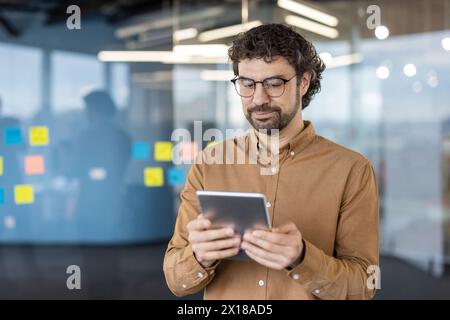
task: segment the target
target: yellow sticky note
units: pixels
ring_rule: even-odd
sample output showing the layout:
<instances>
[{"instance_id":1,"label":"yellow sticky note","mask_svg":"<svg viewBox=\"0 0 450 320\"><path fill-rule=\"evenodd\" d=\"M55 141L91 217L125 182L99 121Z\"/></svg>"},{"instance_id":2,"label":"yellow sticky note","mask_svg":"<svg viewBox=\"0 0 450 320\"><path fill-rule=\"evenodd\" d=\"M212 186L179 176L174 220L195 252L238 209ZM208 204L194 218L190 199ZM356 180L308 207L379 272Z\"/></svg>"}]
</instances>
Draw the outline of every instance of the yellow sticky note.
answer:
<instances>
[{"instance_id":1,"label":"yellow sticky note","mask_svg":"<svg viewBox=\"0 0 450 320\"><path fill-rule=\"evenodd\" d=\"M163 169L160 167L148 167L144 169L144 177L145 185L149 187L156 187L161 186L164 184L164 180Z\"/></svg>"},{"instance_id":2,"label":"yellow sticky note","mask_svg":"<svg viewBox=\"0 0 450 320\"><path fill-rule=\"evenodd\" d=\"M31 127L29 131L29 141L30 145L35 146L39 146L48 145L49 141L49 132L48 127L44 126L38 126L34 127Z\"/></svg>"},{"instance_id":3,"label":"yellow sticky note","mask_svg":"<svg viewBox=\"0 0 450 320\"><path fill-rule=\"evenodd\" d=\"M158 161L170 161L172 160L173 150L173 143L169 142L160 141L155 143L155 148L154 152L155 160Z\"/></svg>"},{"instance_id":4,"label":"yellow sticky note","mask_svg":"<svg viewBox=\"0 0 450 320\"><path fill-rule=\"evenodd\" d=\"M212 147L218 144L220 142L216 141L210 141L207 143L207 147Z\"/></svg>"},{"instance_id":5,"label":"yellow sticky note","mask_svg":"<svg viewBox=\"0 0 450 320\"><path fill-rule=\"evenodd\" d=\"M29 204L34 202L34 197L33 186L31 185L16 185L14 189L14 193L15 203L18 204Z\"/></svg>"},{"instance_id":6,"label":"yellow sticky note","mask_svg":"<svg viewBox=\"0 0 450 320\"><path fill-rule=\"evenodd\" d=\"M4 175L3 174L3 158L4 157L0 156L0 176Z\"/></svg>"}]
</instances>

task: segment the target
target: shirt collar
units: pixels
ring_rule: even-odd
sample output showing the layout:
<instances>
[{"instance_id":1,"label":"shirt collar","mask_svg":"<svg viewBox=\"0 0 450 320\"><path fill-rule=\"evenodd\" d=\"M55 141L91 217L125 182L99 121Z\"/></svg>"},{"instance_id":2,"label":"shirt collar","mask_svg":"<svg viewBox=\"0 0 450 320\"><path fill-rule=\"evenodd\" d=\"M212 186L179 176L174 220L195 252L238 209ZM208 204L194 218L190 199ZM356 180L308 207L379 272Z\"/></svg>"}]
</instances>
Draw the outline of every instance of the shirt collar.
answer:
<instances>
[{"instance_id":1,"label":"shirt collar","mask_svg":"<svg viewBox=\"0 0 450 320\"><path fill-rule=\"evenodd\" d=\"M294 151L295 153L299 153L301 152L315 139L316 135L315 130L312 123L307 120L303 120L304 126L301 132L296 135L288 144L289 148L290 151Z\"/></svg>"},{"instance_id":2,"label":"shirt collar","mask_svg":"<svg viewBox=\"0 0 450 320\"><path fill-rule=\"evenodd\" d=\"M312 123L307 120L303 120L304 126L301 132L294 136L288 144L287 147L288 151L296 153L299 153L305 149L314 139L316 135L315 130ZM258 138L251 127L248 131L248 137L246 145L247 150L249 151L252 143L256 151L258 151Z\"/></svg>"}]
</instances>

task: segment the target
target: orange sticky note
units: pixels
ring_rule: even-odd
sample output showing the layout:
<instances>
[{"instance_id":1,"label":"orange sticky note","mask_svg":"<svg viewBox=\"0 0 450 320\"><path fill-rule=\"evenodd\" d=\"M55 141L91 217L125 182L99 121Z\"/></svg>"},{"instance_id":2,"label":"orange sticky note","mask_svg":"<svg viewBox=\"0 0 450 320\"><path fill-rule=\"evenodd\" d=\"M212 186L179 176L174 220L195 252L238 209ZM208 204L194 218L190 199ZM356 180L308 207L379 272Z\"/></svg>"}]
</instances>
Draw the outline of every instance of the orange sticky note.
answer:
<instances>
[{"instance_id":1,"label":"orange sticky note","mask_svg":"<svg viewBox=\"0 0 450 320\"><path fill-rule=\"evenodd\" d=\"M18 204L29 204L34 202L34 194L32 185L16 185L14 189L14 195L15 203Z\"/></svg>"},{"instance_id":2,"label":"orange sticky note","mask_svg":"<svg viewBox=\"0 0 450 320\"><path fill-rule=\"evenodd\" d=\"M25 173L28 175L39 175L44 173L45 171L44 160L43 156L39 155L33 155L31 156L26 156L25 159Z\"/></svg>"},{"instance_id":3,"label":"orange sticky note","mask_svg":"<svg viewBox=\"0 0 450 320\"><path fill-rule=\"evenodd\" d=\"M160 167L148 167L144 169L144 181L146 186L151 187L158 187L163 185L164 184L164 180L163 169Z\"/></svg>"}]
</instances>

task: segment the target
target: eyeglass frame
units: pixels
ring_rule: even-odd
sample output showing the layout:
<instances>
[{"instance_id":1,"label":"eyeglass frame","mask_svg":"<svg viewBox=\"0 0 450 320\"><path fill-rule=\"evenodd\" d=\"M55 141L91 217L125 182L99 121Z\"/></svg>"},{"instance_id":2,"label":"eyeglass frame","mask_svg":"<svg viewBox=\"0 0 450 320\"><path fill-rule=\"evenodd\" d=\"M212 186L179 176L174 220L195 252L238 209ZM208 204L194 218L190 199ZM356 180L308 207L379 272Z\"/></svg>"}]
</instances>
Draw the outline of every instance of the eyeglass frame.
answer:
<instances>
[{"instance_id":1,"label":"eyeglass frame","mask_svg":"<svg viewBox=\"0 0 450 320\"><path fill-rule=\"evenodd\" d=\"M279 77L275 76L264 79L261 81L256 81L252 79L244 77L237 76L229 81L233 83L233 84L238 95L244 98L248 98L253 96L256 90L256 84L261 83L263 87L263 88L267 95L273 98L279 97L283 95L285 91L286 85L286 83L293 79L294 77L298 76L298 74L294 74L290 79L286 79ZM264 82L271 79L278 79L283 81L283 91L280 95L274 96L268 94L265 87L264 86ZM254 87L253 92L252 94L248 96L244 96L239 93L237 88L236 85L236 81L240 79L243 79L250 80L254 82Z\"/></svg>"}]
</instances>

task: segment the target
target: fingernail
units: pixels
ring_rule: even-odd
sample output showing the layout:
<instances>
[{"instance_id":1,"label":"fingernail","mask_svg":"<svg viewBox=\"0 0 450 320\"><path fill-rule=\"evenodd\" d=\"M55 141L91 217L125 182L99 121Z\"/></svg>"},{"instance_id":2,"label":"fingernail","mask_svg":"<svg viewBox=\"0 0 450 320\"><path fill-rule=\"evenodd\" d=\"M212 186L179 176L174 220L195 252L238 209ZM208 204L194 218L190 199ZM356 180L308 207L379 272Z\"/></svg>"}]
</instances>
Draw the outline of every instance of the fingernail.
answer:
<instances>
[{"instance_id":1,"label":"fingernail","mask_svg":"<svg viewBox=\"0 0 450 320\"><path fill-rule=\"evenodd\" d=\"M234 234L234 231L231 229L227 229L226 232L226 234L230 236Z\"/></svg>"},{"instance_id":2,"label":"fingernail","mask_svg":"<svg viewBox=\"0 0 450 320\"><path fill-rule=\"evenodd\" d=\"M254 231L253 230L252 235L257 237L261 234L257 231Z\"/></svg>"}]
</instances>

